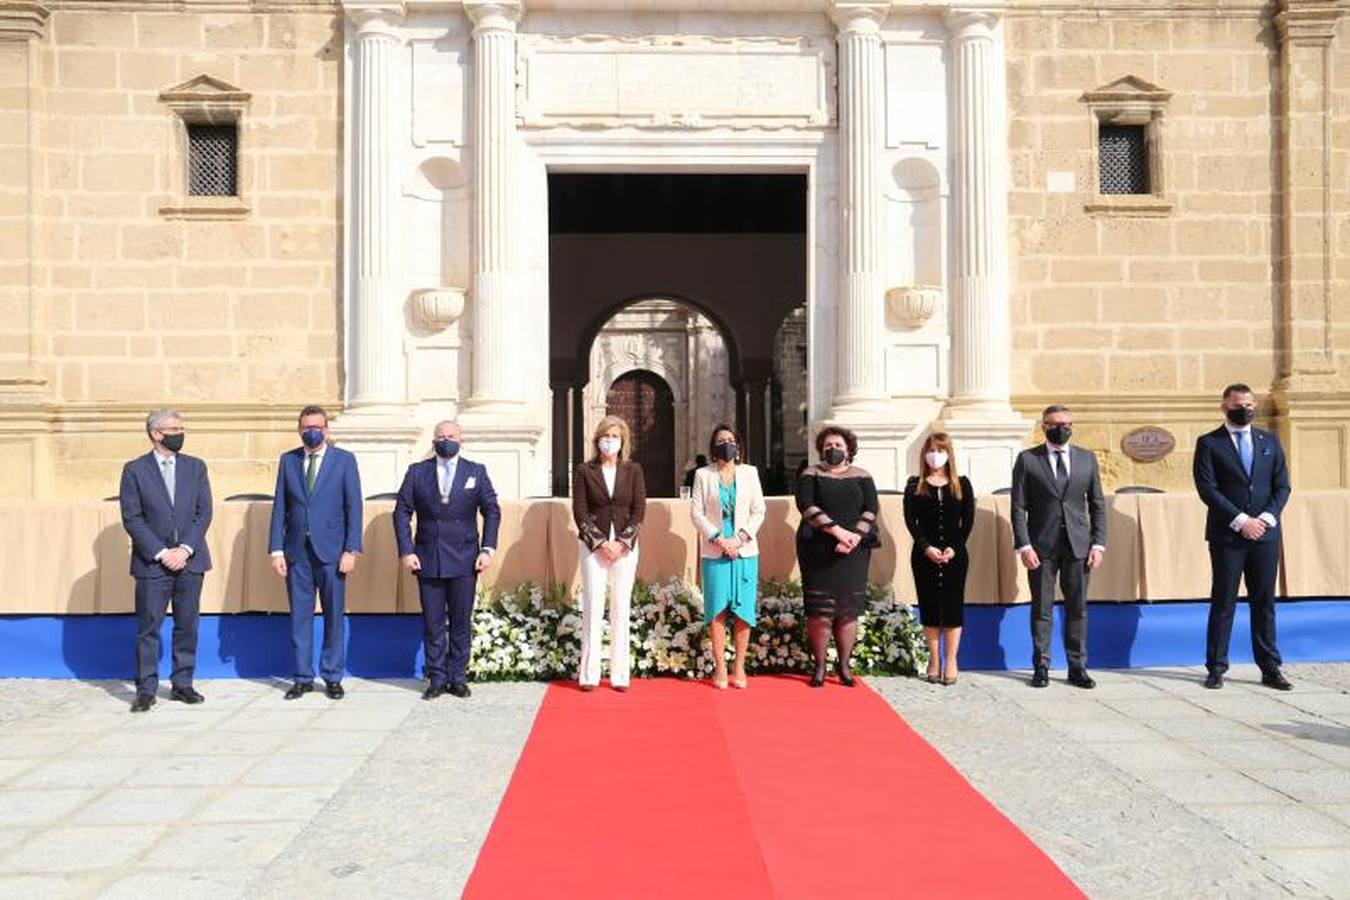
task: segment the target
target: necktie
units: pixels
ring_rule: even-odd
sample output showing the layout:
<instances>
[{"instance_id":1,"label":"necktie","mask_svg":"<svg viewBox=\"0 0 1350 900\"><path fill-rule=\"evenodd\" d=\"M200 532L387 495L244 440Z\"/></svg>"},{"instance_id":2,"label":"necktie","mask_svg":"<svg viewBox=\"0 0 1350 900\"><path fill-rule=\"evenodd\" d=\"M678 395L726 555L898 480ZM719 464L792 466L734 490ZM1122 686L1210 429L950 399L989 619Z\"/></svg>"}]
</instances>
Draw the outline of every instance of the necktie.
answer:
<instances>
[{"instance_id":1,"label":"necktie","mask_svg":"<svg viewBox=\"0 0 1350 900\"><path fill-rule=\"evenodd\" d=\"M169 497L172 506L175 499L175 478L174 459L161 459L161 472Z\"/></svg>"},{"instance_id":2,"label":"necktie","mask_svg":"<svg viewBox=\"0 0 1350 900\"><path fill-rule=\"evenodd\" d=\"M1240 431L1236 433L1239 455L1245 472L1250 479L1252 471L1253 463L1252 450L1249 433L1245 431Z\"/></svg>"},{"instance_id":3,"label":"necktie","mask_svg":"<svg viewBox=\"0 0 1350 900\"><path fill-rule=\"evenodd\" d=\"M312 493L316 479L317 473L317 454L310 453L307 459L305 477L306 489L307 493Z\"/></svg>"},{"instance_id":4,"label":"necktie","mask_svg":"<svg viewBox=\"0 0 1350 900\"><path fill-rule=\"evenodd\" d=\"M439 487L441 503L448 503L450 493L452 476L449 464L442 464L439 468L441 482Z\"/></svg>"},{"instance_id":5,"label":"necktie","mask_svg":"<svg viewBox=\"0 0 1350 900\"><path fill-rule=\"evenodd\" d=\"M1064 454L1063 450L1057 450L1055 453L1056 460L1055 477L1056 482L1061 484L1068 481L1068 476Z\"/></svg>"}]
</instances>

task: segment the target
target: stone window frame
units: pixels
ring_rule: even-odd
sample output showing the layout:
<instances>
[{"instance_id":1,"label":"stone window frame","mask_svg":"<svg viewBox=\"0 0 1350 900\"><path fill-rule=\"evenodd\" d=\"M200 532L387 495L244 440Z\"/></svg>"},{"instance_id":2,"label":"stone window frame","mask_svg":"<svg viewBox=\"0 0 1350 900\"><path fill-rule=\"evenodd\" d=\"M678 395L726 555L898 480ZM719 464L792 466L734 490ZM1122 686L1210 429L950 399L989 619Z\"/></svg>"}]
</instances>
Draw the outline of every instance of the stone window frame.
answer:
<instances>
[{"instance_id":1,"label":"stone window frame","mask_svg":"<svg viewBox=\"0 0 1350 900\"><path fill-rule=\"evenodd\" d=\"M248 183L245 117L252 95L221 79L204 74L160 93L159 99L173 115L173 163L170 167L169 202L159 208L160 216L171 219L202 220L234 220L248 217L250 210L244 192ZM236 194L231 196L194 196L188 194L188 168L189 147L188 128L190 124L234 125L236 129Z\"/></svg>"},{"instance_id":2,"label":"stone window frame","mask_svg":"<svg viewBox=\"0 0 1350 900\"><path fill-rule=\"evenodd\" d=\"M1134 76L1125 76L1099 88L1084 93L1080 99L1087 107L1091 125L1091 140L1090 147L1093 196L1084 206L1088 213L1127 216L1168 216L1175 206L1166 189L1166 176L1164 165L1165 115L1172 93ZM1143 127L1148 159L1148 194L1100 194L1099 128L1103 125L1130 125Z\"/></svg>"}]
</instances>

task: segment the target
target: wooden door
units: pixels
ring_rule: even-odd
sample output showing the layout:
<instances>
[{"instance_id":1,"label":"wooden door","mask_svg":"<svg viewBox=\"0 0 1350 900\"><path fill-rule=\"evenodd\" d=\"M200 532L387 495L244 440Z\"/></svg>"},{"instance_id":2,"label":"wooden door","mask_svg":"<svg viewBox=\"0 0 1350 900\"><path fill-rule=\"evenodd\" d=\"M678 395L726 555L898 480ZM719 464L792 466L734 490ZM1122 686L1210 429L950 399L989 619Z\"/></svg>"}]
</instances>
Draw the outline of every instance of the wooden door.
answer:
<instances>
[{"instance_id":1,"label":"wooden door","mask_svg":"<svg viewBox=\"0 0 1350 900\"><path fill-rule=\"evenodd\" d=\"M607 393L606 414L621 416L629 425L633 435L632 458L643 467L648 496L671 497L676 495L674 412L673 392L664 379L649 370L633 370L616 379Z\"/></svg>"}]
</instances>

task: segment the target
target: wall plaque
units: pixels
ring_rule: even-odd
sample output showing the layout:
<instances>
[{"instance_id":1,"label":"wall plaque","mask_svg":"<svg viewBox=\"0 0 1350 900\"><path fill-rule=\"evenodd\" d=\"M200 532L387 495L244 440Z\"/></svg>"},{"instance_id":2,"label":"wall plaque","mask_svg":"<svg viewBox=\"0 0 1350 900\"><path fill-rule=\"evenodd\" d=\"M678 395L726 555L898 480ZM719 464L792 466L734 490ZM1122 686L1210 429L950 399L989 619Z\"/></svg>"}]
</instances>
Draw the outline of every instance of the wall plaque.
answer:
<instances>
[{"instance_id":1,"label":"wall plaque","mask_svg":"<svg viewBox=\"0 0 1350 900\"><path fill-rule=\"evenodd\" d=\"M696 35L633 37L602 35L559 36L524 34L518 38L518 116L526 128L569 127L717 128L826 128L834 125L833 42L824 38L728 38Z\"/></svg>"},{"instance_id":2,"label":"wall plaque","mask_svg":"<svg viewBox=\"0 0 1350 900\"><path fill-rule=\"evenodd\" d=\"M1171 453L1176 445L1175 437L1166 429L1156 426L1144 426L1130 431L1121 438L1121 450L1133 460L1141 462L1155 462L1162 459Z\"/></svg>"}]
</instances>

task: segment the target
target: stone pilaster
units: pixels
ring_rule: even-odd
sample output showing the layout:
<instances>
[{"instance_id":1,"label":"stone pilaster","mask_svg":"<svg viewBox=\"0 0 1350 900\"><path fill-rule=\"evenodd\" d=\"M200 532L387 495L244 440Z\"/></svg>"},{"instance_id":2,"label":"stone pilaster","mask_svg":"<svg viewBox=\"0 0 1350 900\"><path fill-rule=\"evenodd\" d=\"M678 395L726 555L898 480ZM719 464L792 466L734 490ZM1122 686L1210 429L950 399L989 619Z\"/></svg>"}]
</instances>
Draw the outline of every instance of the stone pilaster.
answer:
<instances>
[{"instance_id":1,"label":"stone pilaster","mask_svg":"<svg viewBox=\"0 0 1350 900\"><path fill-rule=\"evenodd\" d=\"M1014 414L1009 403L1011 362L1008 251L1007 169L1008 165L1004 40L999 17L991 12L955 10L946 13L951 77L952 203L950 214L952 247L949 289L953 314L952 390L942 426L956 439L959 457L981 492L1008 484L1012 461L1030 426Z\"/></svg>"},{"instance_id":2,"label":"stone pilaster","mask_svg":"<svg viewBox=\"0 0 1350 900\"><path fill-rule=\"evenodd\" d=\"M838 30L839 154L839 287L836 325L837 365L833 415L840 418L884 412L886 406L883 349L885 329L884 227L879 176L883 146L885 83L880 27L889 10L889 4L863 3L834 3L829 12Z\"/></svg>"}]
</instances>

